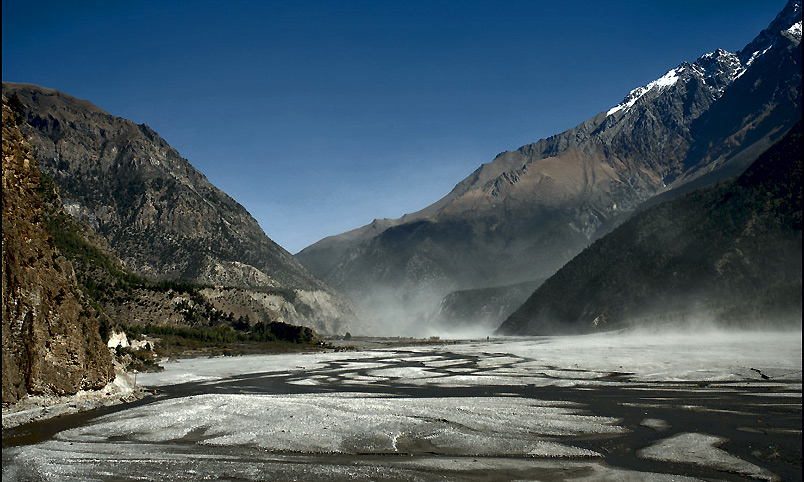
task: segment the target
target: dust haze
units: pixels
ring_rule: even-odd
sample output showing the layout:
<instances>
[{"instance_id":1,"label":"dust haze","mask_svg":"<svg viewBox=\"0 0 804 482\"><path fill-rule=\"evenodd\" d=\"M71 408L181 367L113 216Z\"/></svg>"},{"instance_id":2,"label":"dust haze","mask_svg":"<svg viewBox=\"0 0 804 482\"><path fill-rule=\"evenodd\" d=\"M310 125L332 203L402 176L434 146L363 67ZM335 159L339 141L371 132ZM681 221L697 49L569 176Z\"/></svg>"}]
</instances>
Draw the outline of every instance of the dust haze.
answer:
<instances>
[{"instance_id":1,"label":"dust haze","mask_svg":"<svg viewBox=\"0 0 804 482\"><path fill-rule=\"evenodd\" d=\"M403 294L391 288L374 290L371 294L357 303L370 328L360 335L384 337L416 337L420 338L437 337L448 339L518 338L495 335L495 331L518 306L498 308L502 315L490 316L486 313L479 313L475 316L467 316L458 321L446 317L442 311L443 300L450 292L447 288L410 291ZM602 324L593 328L590 323L579 325L585 334L609 333L621 335L670 338L696 334L714 339L739 333L776 332L801 332L801 311L761 316L746 314L732 318L725 318L722 314L701 306L688 305L688 311L662 311L658 305L643 308L644 315L630 318L613 325ZM548 336L561 334L548 332L541 335Z\"/></svg>"}]
</instances>

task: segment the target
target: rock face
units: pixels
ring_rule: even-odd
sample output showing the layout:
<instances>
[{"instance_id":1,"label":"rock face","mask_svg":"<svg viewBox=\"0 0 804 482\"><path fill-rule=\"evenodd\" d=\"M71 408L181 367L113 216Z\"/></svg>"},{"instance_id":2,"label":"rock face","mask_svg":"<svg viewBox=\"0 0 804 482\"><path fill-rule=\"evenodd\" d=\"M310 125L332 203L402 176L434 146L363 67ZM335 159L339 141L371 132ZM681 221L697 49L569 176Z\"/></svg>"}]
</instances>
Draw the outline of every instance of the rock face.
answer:
<instances>
[{"instance_id":1,"label":"rock face","mask_svg":"<svg viewBox=\"0 0 804 482\"><path fill-rule=\"evenodd\" d=\"M801 117L801 2L793 0L758 37L737 54L719 50L674 68L655 81L632 91L619 105L561 134L501 154L459 183L448 195L427 208L394 220L380 220L345 234L327 238L301 251L297 257L311 272L339 290L358 295L371 306L395 307L392 311L424 316L450 291L506 285L548 277L597 238L621 222L646 201L660 194L665 199L739 173Z\"/></svg>"},{"instance_id":2,"label":"rock face","mask_svg":"<svg viewBox=\"0 0 804 482\"><path fill-rule=\"evenodd\" d=\"M36 162L16 123L15 116L3 98L3 110L2 243L2 324L3 349L2 372L2 401L5 406L30 394L43 395L71 395L82 389L100 389L115 377L110 355L100 335L98 317L77 285L72 265L54 248L43 215L42 202L38 193L40 178Z\"/></svg>"},{"instance_id":3,"label":"rock face","mask_svg":"<svg viewBox=\"0 0 804 482\"><path fill-rule=\"evenodd\" d=\"M20 129L29 140L40 169L56 183L68 213L98 233L119 256L126 268L151 281L166 281L230 288L231 299L238 298L234 293L237 289L258 293L281 291L286 295L281 308L271 311L270 307L260 311L260 319L298 323L326 333L335 333L347 328L358 331L354 309L346 299L310 274L292 255L268 238L253 217L238 203L214 186L171 146L148 127L109 114L91 103L57 91L28 84L3 83L3 94L20 99L22 120ZM170 303L135 295L136 304L145 303L156 313L171 312ZM118 303L108 309L121 313L127 312L126 303Z\"/></svg>"},{"instance_id":4,"label":"rock face","mask_svg":"<svg viewBox=\"0 0 804 482\"><path fill-rule=\"evenodd\" d=\"M549 279L514 313L498 329L501 334L534 335L616 329L634 323L687 321L695 324L711 320L721 324L760 326L779 324L801 328L802 304L802 183L802 125L800 120L790 132L761 156L737 179L695 191L645 210L590 246Z\"/></svg>"},{"instance_id":5,"label":"rock face","mask_svg":"<svg viewBox=\"0 0 804 482\"><path fill-rule=\"evenodd\" d=\"M166 279L197 283L243 287L289 286L302 289L323 289L324 285L307 272L292 256L266 236L257 223L243 207L213 185L161 137L148 127L109 114L90 103L53 90L27 84L2 83L6 97L16 94L25 108L22 131L30 140L41 169L56 182L68 212L88 224L110 241L128 267L141 275L154 280Z\"/></svg>"}]
</instances>

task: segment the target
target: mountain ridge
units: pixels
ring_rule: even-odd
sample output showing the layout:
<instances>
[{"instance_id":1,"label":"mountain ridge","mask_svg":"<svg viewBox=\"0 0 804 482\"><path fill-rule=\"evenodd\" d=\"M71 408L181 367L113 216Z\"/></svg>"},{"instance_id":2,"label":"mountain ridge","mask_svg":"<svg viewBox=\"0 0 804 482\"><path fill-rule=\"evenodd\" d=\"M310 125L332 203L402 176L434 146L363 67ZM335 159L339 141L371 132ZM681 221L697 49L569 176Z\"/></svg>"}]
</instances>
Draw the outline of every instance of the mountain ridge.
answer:
<instances>
[{"instance_id":1,"label":"mountain ridge","mask_svg":"<svg viewBox=\"0 0 804 482\"><path fill-rule=\"evenodd\" d=\"M4 83L3 94L18 99L21 121L20 128L29 140L40 168L59 188L65 211L103 236L127 268L148 280L187 283L210 288L211 302L222 309L259 319L297 323L328 334L358 327L360 319L352 304L340 294L313 276L289 253L270 239L244 207L215 186L151 128L110 114L89 102L55 90L27 84Z\"/></svg>"},{"instance_id":2,"label":"mountain ridge","mask_svg":"<svg viewBox=\"0 0 804 482\"><path fill-rule=\"evenodd\" d=\"M17 94L28 110L22 130L31 140L42 169L59 184L68 211L104 234L121 253L127 265L142 275L157 278L168 276L178 280L220 284L238 284L244 287L289 282L308 288L322 288L322 284L307 272L283 249L264 235L254 219L240 204L214 186L172 147L146 124L138 124L112 115L89 102L58 91L29 84L15 84L3 82L3 90L9 95ZM172 264L151 252L156 248L133 239L139 232L129 233L128 226L145 229L147 235L156 235L147 228L171 230L182 239L175 240L166 235L161 241L181 256L187 257L181 243L194 244L214 236L231 242L222 244L217 255L230 266L210 266L211 260L199 263L185 259ZM177 215L167 211L168 204L182 204L182 196L200 198ZM269 275L258 267L260 256L280 260ZM174 195L162 192L166 187L145 185L162 177L180 192ZM260 272L238 273L238 260L245 260ZM90 193L83 184L87 176L103 183ZM241 244L239 256L225 251L226 245ZM215 217L214 224L202 219L194 211L206 211L206 215ZM127 192L137 188L147 193L144 199ZM79 155L89 157L96 165L78 162ZM230 227L235 223L245 226L240 233ZM130 177L117 183L114 175ZM162 198L151 199L147 196L162 194ZM118 199L122 194L131 194L126 199ZM203 253L211 248L199 246ZM139 249L126 248L126 243ZM139 205L126 206L126 202Z\"/></svg>"},{"instance_id":3,"label":"mountain ridge","mask_svg":"<svg viewBox=\"0 0 804 482\"><path fill-rule=\"evenodd\" d=\"M715 181L737 174L796 121L801 108L801 38L783 34L801 19L800 1L791 0L769 26L737 54L721 50L702 55L695 62L684 62L655 81L631 91L618 106L594 116L574 128L496 156L491 162L481 165L436 203L395 220L382 220L342 235L329 237L302 250L295 256L312 272L336 288L362 298L368 292L367 306L397 304L397 310L410 310L411 306L436 305L447 292L524 282L551 275L595 239L619 223L650 198L682 188L686 183ZM748 50L750 46L764 47L756 56Z\"/></svg>"},{"instance_id":4,"label":"mountain ridge","mask_svg":"<svg viewBox=\"0 0 804 482\"><path fill-rule=\"evenodd\" d=\"M501 334L535 335L590 332L622 328L630 325L661 322L701 324L705 320L723 324L756 326L781 322L780 326L801 327L801 212L802 124L800 120L781 139L765 152L739 177L697 190L642 211L586 249L538 288L496 331Z\"/></svg>"}]
</instances>

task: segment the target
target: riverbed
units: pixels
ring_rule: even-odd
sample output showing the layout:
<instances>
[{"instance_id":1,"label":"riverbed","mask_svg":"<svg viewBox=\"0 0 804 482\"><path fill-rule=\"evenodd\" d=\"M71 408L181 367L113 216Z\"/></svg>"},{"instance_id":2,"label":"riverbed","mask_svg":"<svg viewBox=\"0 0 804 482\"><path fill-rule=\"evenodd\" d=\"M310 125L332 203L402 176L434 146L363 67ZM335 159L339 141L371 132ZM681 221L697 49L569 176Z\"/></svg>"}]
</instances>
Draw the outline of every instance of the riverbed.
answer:
<instances>
[{"instance_id":1,"label":"riverbed","mask_svg":"<svg viewBox=\"0 0 804 482\"><path fill-rule=\"evenodd\" d=\"M483 339L376 348L348 352L184 359L166 364L164 372L140 374L137 382L157 394L131 405L4 431L3 479L59 481L108 480L467 480L619 480L801 480L802 362L801 333L725 333L713 331L679 334L661 332L611 333L584 336Z\"/></svg>"}]
</instances>

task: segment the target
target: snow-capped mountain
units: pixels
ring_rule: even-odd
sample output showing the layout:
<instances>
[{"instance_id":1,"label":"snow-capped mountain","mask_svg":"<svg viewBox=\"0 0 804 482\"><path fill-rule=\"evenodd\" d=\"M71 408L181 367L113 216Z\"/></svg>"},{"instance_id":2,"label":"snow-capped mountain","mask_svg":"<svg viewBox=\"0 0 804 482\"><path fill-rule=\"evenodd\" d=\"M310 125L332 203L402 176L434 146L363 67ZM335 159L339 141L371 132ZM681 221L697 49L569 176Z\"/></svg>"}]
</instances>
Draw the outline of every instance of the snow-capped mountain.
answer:
<instances>
[{"instance_id":1,"label":"snow-capped mountain","mask_svg":"<svg viewBox=\"0 0 804 482\"><path fill-rule=\"evenodd\" d=\"M715 52L703 55L694 63L685 63L669 71L665 75L654 81L631 91L627 97L621 103L609 110L605 115L609 116L619 113L623 115L641 99L649 94L660 95L664 90L673 86L680 82L687 82L694 77L702 80L712 91L713 95L721 94L734 80L742 74L745 70L737 55L718 48Z\"/></svg>"},{"instance_id":2,"label":"snow-capped mountain","mask_svg":"<svg viewBox=\"0 0 804 482\"><path fill-rule=\"evenodd\" d=\"M764 55L773 48L785 50L788 45L787 41L800 42L802 27L802 10L801 1L791 0L777 16L772 23L738 53L738 57L745 67L749 67L758 58Z\"/></svg>"},{"instance_id":3,"label":"snow-capped mountain","mask_svg":"<svg viewBox=\"0 0 804 482\"><path fill-rule=\"evenodd\" d=\"M368 308L393 306L407 315L419 314L425 317L447 292L529 281L549 276L592 242L658 194L664 199L691 188L738 174L801 117L801 0L791 0L773 22L739 53L718 50L682 64L652 82L631 91L622 102L567 131L502 154L477 169L440 200L422 210L395 220L381 220L343 235L329 237L303 250L297 257L312 273L341 290L355 294Z\"/></svg>"}]
</instances>

